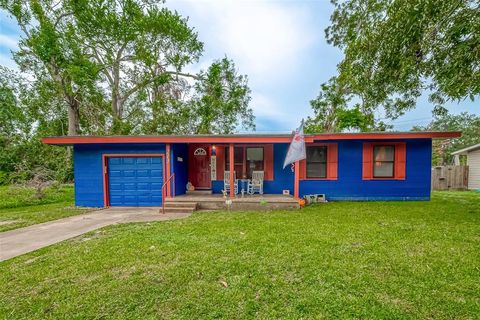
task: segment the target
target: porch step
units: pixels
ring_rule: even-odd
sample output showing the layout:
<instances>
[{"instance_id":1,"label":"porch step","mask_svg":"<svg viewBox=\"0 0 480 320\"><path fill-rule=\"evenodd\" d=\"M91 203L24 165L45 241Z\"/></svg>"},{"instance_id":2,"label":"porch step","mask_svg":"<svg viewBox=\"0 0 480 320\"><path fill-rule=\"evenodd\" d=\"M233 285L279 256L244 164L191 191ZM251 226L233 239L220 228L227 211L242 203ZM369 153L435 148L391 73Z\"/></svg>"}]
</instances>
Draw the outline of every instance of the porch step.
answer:
<instances>
[{"instance_id":1,"label":"porch step","mask_svg":"<svg viewBox=\"0 0 480 320\"><path fill-rule=\"evenodd\" d=\"M208 195L212 194L212 190L194 190L192 191L186 191L186 194L189 195Z\"/></svg>"},{"instance_id":2,"label":"porch step","mask_svg":"<svg viewBox=\"0 0 480 320\"><path fill-rule=\"evenodd\" d=\"M164 204L165 214L172 213L172 214L177 213L191 213L197 209L197 203L188 201L184 202L180 201L172 201L168 199L166 199Z\"/></svg>"},{"instance_id":3,"label":"porch step","mask_svg":"<svg viewBox=\"0 0 480 320\"><path fill-rule=\"evenodd\" d=\"M165 207L191 207L196 208L197 203L196 202L186 201L172 201L166 200L165 203Z\"/></svg>"},{"instance_id":4,"label":"porch step","mask_svg":"<svg viewBox=\"0 0 480 320\"><path fill-rule=\"evenodd\" d=\"M276 195L256 195L254 196L236 197L231 205L230 210L261 210L259 211L277 209L299 209L299 201L290 196ZM175 197L166 199L165 202L165 208L174 207L176 202L178 207L187 206L187 203L195 206L195 210L227 210L225 198L218 194L213 194L211 195L179 195Z\"/></svg>"}]
</instances>

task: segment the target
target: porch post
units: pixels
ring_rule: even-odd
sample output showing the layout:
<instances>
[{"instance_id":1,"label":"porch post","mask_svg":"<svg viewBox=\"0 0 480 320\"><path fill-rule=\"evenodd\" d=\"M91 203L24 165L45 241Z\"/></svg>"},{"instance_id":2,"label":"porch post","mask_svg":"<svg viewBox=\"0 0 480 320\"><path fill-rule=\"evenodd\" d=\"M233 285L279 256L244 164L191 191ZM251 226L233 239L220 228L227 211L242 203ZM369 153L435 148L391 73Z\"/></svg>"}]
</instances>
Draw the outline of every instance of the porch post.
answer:
<instances>
[{"instance_id":1,"label":"porch post","mask_svg":"<svg viewBox=\"0 0 480 320\"><path fill-rule=\"evenodd\" d=\"M294 198L298 199L299 197L299 173L300 175L299 166L300 161L295 161L294 166Z\"/></svg>"},{"instance_id":2,"label":"porch post","mask_svg":"<svg viewBox=\"0 0 480 320\"><path fill-rule=\"evenodd\" d=\"M235 196L235 188L234 183L235 185L234 168L234 145L235 144L231 143L229 145L229 161L230 181L230 198L234 198Z\"/></svg>"},{"instance_id":3,"label":"porch post","mask_svg":"<svg viewBox=\"0 0 480 320\"><path fill-rule=\"evenodd\" d=\"M171 197L171 182L169 181L171 173L170 162L170 144L166 144L166 160L165 158L166 164L166 178L168 182L166 187L166 191L167 197Z\"/></svg>"}]
</instances>

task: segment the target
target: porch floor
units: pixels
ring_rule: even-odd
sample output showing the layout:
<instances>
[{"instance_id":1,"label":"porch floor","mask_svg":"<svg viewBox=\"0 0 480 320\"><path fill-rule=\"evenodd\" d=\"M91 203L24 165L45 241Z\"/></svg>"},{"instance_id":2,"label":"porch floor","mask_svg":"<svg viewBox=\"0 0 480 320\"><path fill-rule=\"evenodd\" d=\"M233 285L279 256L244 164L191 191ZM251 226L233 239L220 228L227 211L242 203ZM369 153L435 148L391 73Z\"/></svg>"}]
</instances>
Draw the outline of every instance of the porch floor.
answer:
<instances>
[{"instance_id":1,"label":"porch floor","mask_svg":"<svg viewBox=\"0 0 480 320\"><path fill-rule=\"evenodd\" d=\"M239 193L232 201L231 209L235 210L260 209L288 209L299 208L299 204L297 199L290 195L272 194L268 194L258 195L260 194L242 196ZM188 202L197 203L199 209L226 209L225 199L222 194L207 194L189 195L185 194L166 199L167 202Z\"/></svg>"}]
</instances>

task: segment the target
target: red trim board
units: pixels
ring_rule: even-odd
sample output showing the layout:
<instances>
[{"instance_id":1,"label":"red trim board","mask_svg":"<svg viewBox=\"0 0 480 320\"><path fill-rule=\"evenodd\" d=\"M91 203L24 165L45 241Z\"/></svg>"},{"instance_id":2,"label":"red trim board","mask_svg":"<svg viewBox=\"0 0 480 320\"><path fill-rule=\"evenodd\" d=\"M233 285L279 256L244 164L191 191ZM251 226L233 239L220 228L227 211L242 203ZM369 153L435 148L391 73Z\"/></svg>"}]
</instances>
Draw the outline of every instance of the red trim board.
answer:
<instances>
[{"instance_id":1,"label":"red trim board","mask_svg":"<svg viewBox=\"0 0 480 320\"><path fill-rule=\"evenodd\" d=\"M48 137L42 138L42 142L46 144L68 145L75 144L110 143L189 143L195 142L202 143L286 143L291 142L292 135L231 135L227 136L221 135L209 135L205 136L199 135L186 135L184 136L76 136ZM399 133L391 132L383 133L343 133L306 135L305 138L306 143L321 140L343 140L366 139L379 139L383 140L396 139L447 138L457 138L461 136L461 132L403 132Z\"/></svg>"}]
</instances>

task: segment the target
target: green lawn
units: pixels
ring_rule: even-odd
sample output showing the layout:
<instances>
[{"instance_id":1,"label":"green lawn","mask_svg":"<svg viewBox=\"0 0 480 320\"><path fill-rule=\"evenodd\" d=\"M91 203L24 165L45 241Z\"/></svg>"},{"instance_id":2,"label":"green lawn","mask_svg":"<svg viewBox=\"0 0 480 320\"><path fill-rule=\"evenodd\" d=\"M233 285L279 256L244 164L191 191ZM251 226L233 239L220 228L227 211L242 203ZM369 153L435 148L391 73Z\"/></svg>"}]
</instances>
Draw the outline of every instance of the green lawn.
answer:
<instances>
[{"instance_id":1,"label":"green lawn","mask_svg":"<svg viewBox=\"0 0 480 320\"><path fill-rule=\"evenodd\" d=\"M0 268L0 318L77 318L118 318L141 319L162 318L205 319L284 318L387 318L475 319L480 317L480 193L436 193L431 202L330 203L309 207L300 211L278 211L266 213L197 213L187 219L167 222L117 225L1 263Z\"/></svg>"},{"instance_id":2,"label":"green lawn","mask_svg":"<svg viewBox=\"0 0 480 320\"><path fill-rule=\"evenodd\" d=\"M18 186L0 186L0 232L14 229L61 218L79 214L89 211L89 209L81 208L83 209L73 207L73 186L64 185L62 186L50 187L45 190L45 196L39 199L35 195L35 189Z\"/></svg>"}]
</instances>

